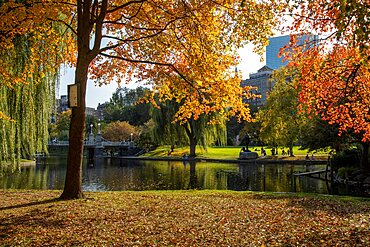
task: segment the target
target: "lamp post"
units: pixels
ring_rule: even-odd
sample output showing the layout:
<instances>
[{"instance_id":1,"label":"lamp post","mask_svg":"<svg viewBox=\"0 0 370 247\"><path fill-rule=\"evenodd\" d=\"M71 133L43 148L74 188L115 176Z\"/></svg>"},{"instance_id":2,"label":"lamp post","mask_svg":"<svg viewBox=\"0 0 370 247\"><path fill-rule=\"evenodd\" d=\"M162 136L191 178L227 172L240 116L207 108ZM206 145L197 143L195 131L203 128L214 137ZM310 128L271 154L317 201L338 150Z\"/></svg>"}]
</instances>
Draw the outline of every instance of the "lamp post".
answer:
<instances>
[{"instance_id":1,"label":"lamp post","mask_svg":"<svg viewBox=\"0 0 370 247\"><path fill-rule=\"evenodd\" d=\"M131 138L131 143L133 138L133 133L130 134Z\"/></svg>"},{"instance_id":2,"label":"lamp post","mask_svg":"<svg viewBox=\"0 0 370 247\"><path fill-rule=\"evenodd\" d=\"M101 127L100 121L97 125L98 125L98 127L97 134L95 139L97 146L101 147L102 145L102 139L100 127Z\"/></svg>"},{"instance_id":3,"label":"lamp post","mask_svg":"<svg viewBox=\"0 0 370 247\"><path fill-rule=\"evenodd\" d=\"M94 124L90 124L90 133L88 138L88 142L89 144L93 144L94 142L93 126L93 125Z\"/></svg>"}]
</instances>

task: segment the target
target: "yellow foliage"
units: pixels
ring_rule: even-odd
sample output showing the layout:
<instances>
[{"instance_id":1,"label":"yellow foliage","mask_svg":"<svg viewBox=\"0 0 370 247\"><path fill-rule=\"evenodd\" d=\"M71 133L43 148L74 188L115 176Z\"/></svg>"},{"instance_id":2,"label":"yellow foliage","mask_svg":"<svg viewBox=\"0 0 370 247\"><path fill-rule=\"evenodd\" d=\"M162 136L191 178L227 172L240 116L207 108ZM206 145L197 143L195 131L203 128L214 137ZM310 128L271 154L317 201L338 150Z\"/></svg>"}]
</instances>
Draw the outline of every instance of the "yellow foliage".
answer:
<instances>
[{"instance_id":1,"label":"yellow foliage","mask_svg":"<svg viewBox=\"0 0 370 247\"><path fill-rule=\"evenodd\" d=\"M122 122L116 121L118 122L113 122L108 124L102 131L102 134L103 138L109 141L126 141L130 140L132 134L134 139L136 139L137 135L137 131L135 127L131 125L127 122Z\"/></svg>"}]
</instances>

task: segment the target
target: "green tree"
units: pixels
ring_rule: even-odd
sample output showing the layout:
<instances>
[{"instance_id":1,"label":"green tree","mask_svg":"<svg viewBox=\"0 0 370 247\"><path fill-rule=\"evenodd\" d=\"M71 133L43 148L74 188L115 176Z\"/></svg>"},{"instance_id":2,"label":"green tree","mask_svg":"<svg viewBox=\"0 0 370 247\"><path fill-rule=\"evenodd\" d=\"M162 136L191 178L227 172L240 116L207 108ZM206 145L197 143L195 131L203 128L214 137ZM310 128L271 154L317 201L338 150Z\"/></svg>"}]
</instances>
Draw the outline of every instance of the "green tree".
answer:
<instances>
[{"instance_id":1,"label":"green tree","mask_svg":"<svg viewBox=\"0 0 370 247\"><path fill-rule=\"evenodd\" d=\"M309 151L319 150L334 149L338 153L349 147L351 143L354 139L348 133L344 133L341 135L339 135L339 126L329 124L328 121L321 119L314 115L311 119L308 119L307 123L304 127L303 131L301 133L300 142L302 149L309 149Z\"/></svg>"},{"instance_id":2,"label":"green tree","mask_svg":"<svg viewBox=\"0 0 370 247\"><path fill-rule=\"evenodd\" d=\"M136 142L137 145L143 148L148 151L149 150L154 147L158 145L159 144L155 141L154 134L155 123L154 123L153 119L150 119L150 120L142 125L137 127L138 131L138 138Z\"/></svg>"},{"instance_id":3,"label":"green tree","mask_svg":"<svg viewBox=\"0 0 370 247\"><path fill-rule=\"evenodd\" d=\"M226 122L227 134L227 145L234 145L234 142L242 129L243 129L244 125L244 122L240 122L236 117L232 117Z\"/></svg>"},{"instance_id":4,"label":"green tree","mask_svg":"<svg viewBox=\"0 0 370 247\"><path fill-rule=\"evenodd\" d=\"M39 61L39 64L33 64L33 54L38 52L42 53L49 49L47 43L41 43L32 35L37 36L36 32L27 36L19 36L13 40L12 44L14 49L10 51L0 49L0 53L1 61L5 60L0 70L0 123L2 127L0 131L0 170L8 170L12 171L17 168L18 162L20 158L32 159L36 152L43 152L47 153L47 145L49 136L48 131L48 126L50 119L52 109L54 104L56 83L58 75L59 65L56 61L50 58L50 64L44 61ZM20 81L13 85L13 81ZM11 73L11 77L6 73ZM35 43L39 46L34 47ZM3 163L4 160L9 162Z\"/></svg>"},{"instance_id":5,"label":"green tree","mask_svg":"<svg viewBox=\"0 0 370 247\"><path fill-rule=\"evenodd\" d=\"M111 98L104 111L104 121L110 123L108 122L121 121L126 121L135 126L140 126L147 122L150 118L150 111L151 107L149 103L141 102L140 103L140 99L144 97L151 90L141 87L133 89L123 88L119 88L113 93Z\"/></svg>"},{"instance_id":6,"label":"green tree","mask_svg":"<svg viewBox=\"0 0 370 247\"><path fill-rule=\"evenodd\" d=\"M220 123L211 124L209 120L216 118L217 120L217 116L206 115L202 115L197 119L191 119L185 122L174 122L177 110L180 106L180 104L173 100L160 104L160 109L154 109L153 114L153 119L155 124L154 131L154 139L161 144L182 145L189 145L189 157L196 157L196 146L199 145L203 148L216 143L221 144L226 144L226 128L225 123L220 122Z\"/></svg>"},{"instance_id":7,"label":"green tree","mask_svg":"<svg viewBox=\"0 0 370 247\"><path fill-rule=\"evenodd\" d=\"M59 115L57 120L55 124L56 135L58 140L62 140L67 141L69 140L69 130L71 118L71 110L66 110L68 111L61 112Z\"/></svg>"},{"instance_id":8,"label":"green tree","mask_svg":"<svg viewBox=\"0 0 370 247\"><path fill-rule=\"evenodd\" d=\"M245 140L246 135L250 136L249 137L250 143L251 145L252 143L260 145L262 141L260 139L260 131L261 125L260 127L260 122L256 121L252 121L254 122L246 122L243 128L244 129L241 129L239 133L239 136L241 143L239 144L244 145L243 140Z\"/></svg>"},{"instance_id":9,"label":"green tree","mask_svg":"<svg viewBox=\"0 0 370 247\"><path fill-rule=\"evenodd\" d=\"M294 80L294 74L292 70L293 69L283 68L274 72L272 80L275 82L274 88L270 93L267 99L266 105L258 112L257 117L258 121L261 123L260 138L265 142L273 146L278 145L288 147L292 156L293 156L293 147L295 143L297 143L302 132L302 128L308 119L298 108L299 104L298 97L298 92L299 90L296 86Z\"/></svg>"}]
</instances>

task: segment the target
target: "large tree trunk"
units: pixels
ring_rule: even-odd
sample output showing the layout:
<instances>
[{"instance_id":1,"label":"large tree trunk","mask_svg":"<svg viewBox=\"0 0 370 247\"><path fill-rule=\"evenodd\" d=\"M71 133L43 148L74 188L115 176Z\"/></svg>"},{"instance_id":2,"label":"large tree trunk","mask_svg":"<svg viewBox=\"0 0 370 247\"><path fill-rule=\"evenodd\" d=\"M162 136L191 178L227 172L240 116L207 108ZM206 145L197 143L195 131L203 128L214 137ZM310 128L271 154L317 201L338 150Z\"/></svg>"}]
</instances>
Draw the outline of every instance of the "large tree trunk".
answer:
<instances>
[{"instance_id":1,"label":"large tree trunk","mask_svg":"<svg viewBox=\"0 0 370 247\"><path fill-rule=\"evenodd\" d=\"M193 137L189 137L190 141L190 152L189 156L192 157L196 157L196 150L197 140L196 138L192 136Z\"/></svg>"},{"instance_id":2,"label":"large tree trunk","mask_svg":"<svg viewBox=\"0 0 370 247\"><path fill-rule=\"evenodd\" d=\"M68 153L67 166L64 190L60 198L65 199L75 199L83 197L82 188L82 172L83 150L84 145L85 111L85 102L86 88L88 69L88 63L79 57L77 64L75 78L75 83L80 85L80 92L79 96L80 98L78 107L72 109L72 114L69 132L69 144Z\"/></svg>"},{"instance_id":3,"label":"large tree trunk","mask_svg":"<svg viewBox=\"0 0 370 247\"><path fill-rule=\"evenodd\" d=\"M101 34L102 30L101 26L101 22L104 18L99 15L100 24L95 24L97 25L93 50L90 49L90 34L93 24L92 19L96 19L91 11L91 0L77 0L77 16L78 20L77 31L77 40L78 52L75 76L75 84L79 85L79 106L72 109L72 115L69 133L69 147L68 152L67 167L64 190L60 198L65 199L75 199L83 197L82 188L82 169L83 153L84 139L85 117L85 106L86 89L88 74L89 63L95 58L98 53L101 42ZM107 1L103 1L103 6L106 10Z\"/></svg>"},{"instance_id":4,"label":"large tree trunk","mask_svg":"<svg viewBox=\"0 0 370 247\"><path fill-rule=\"evenodd\" d=\"M182 125L183 126L188 137L189 138L190 152L189 156L193 158L196 157L196 151L197 139L194 133L194 130L192 125L190 124L192 123L189 123Z\"/></svg>"},{"instance_id":5,"label":"large tree trunk","mask_svg":"<svg viewBox=\"0 0 370 247\"><path fill-rule=\"evenodd\" d=\"M362 154L361 164L361 168L367 171L370 171L369 163L368 161L369 157L369 153L370 143L368 142L362 142L363 151Z\"/></svg>"}]
</instances>

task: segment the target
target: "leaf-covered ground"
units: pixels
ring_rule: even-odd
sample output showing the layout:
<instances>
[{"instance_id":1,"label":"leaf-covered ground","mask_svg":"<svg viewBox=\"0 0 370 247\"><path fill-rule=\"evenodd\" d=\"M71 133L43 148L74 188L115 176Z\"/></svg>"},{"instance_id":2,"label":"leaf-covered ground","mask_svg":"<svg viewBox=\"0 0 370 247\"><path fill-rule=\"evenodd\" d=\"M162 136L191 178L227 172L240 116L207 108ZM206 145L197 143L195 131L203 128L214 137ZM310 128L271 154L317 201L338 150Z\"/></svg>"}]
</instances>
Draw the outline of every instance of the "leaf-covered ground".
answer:
<instances>
[{"instance_id":1,"label":"leaf-covered ground","mask_svg":"<svg viewBox=\"0 0 370 247\"><path fill-rule=\"evenodd\" d=\"M55 199L60 195L60 191L0 191L0 246L260 246L264 245L293 246L370 246L370 200L346 200L346 198L268 194L240 192L176 191L86 193L87 199L63 201Z\"/></svg>"}]
</instances>

